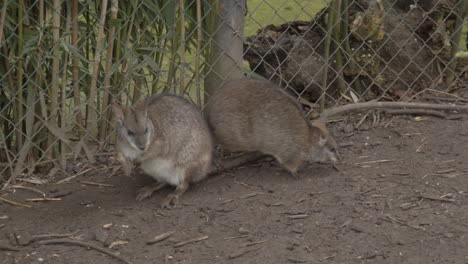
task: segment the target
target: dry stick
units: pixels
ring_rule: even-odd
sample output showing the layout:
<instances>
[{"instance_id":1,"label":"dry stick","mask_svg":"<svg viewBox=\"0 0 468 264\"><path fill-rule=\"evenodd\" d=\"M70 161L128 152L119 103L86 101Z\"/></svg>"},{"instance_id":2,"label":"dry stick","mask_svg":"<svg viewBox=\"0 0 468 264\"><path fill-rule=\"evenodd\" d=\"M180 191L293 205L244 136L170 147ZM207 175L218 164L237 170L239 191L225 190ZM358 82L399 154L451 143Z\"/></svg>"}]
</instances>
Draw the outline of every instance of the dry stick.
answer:
<instances>
[{"instance_id":1,"label":"dry stick","mask_svg":"<svg viewBox=\"0 0 468 264\"><path fill-rule=\"evenodd\" d=\"M386 220L403 225L419 230L426 230L423 227L417 226L412 225L405 222L397 219L391 216L391 215L386 214L383 216L385 216L384 220Z\"/></svg>"},{"instance_id":2,"label":"dry stick","mask_svg":"<svg viewBox=\"0 0 468 264\"><path fill-rule=\"evenodd\" d=\"M437 104L422 103L400 102L367 102L361 103L351 104L340 106L326 110L322 113L322 117L326 119L330 117L341 113L355 111L359 111L376 108L405 108L422 109L445 110L460 111L464 111L468 112L468 105L459 105Z\"/></svg>"},{"instance_id":3,"label":"dry stick","mask_svg":"<svg viewBox=\"0 0 468 264\"><path fill-rule=\"evenodd\" d=\"M355 163L355 165L362 165L367 164L382 163L392 162L395 160L372 160L374 161L370 161Z\"/></svg>"},{"instance_id":4,"label":"dry stick","mask_svg":"<svg viewBox=\"0 0 468 264\"><path fill-rule=\"evenodd\" d=\"M146 242L148 244L153 244L164 240L168 238L174 234L175 234L175 231L169 231L171 232L167 232L156 236L152 239Z\"/></svg>"},{"instance_id":5,"label":"dry stick","mask_svg":"<svg viewBox=\"0 0 468 264\"><path fill-rule=\"evenodd\" d=\"M300 214L296 215L291 215L286 217L293 220L301 219L304 219L309 217L309 215L305 214Z\"/></svg>"},{"instance_id":6,"label":"dry stick","mask_svg":"<svg viewBox=\"0 0 468 264\"><path fill-rule=\"evenodd\" d=\"M104 187L114 187L114 185L112 184L101 183L88 181L80 181L80 183L84 184L97 186Z\"/></svg>"},{"instance_id":7,"label":"dry stick","mask_svg":"<svg viewBox=\"0 0 468 264\"><path fill-rule=\"evenodd\" d=\"M57 182L56 184L60 184L70 181L70 180L75 178L93 169L91 168L87 168L89 169L86 169L76 174L66 178Z\"/></svg>"},{"instance_id":8,"label":"dry stick","mask_svg":"<svg viewBox=\"0 0 468 264\"><path fill-rule=\"evenodd\" d=\"M41 198L30 198L25 200L28 201L33 202L42 201L59 201L63 199L59 198L52 198L45 197Z\"/></svg>"},{"instance_id":9,"label":"dry stick","mask_svg":"<svg viewBox=\"0 0 468 264\"><path fill-rule=\"evenodd\" d=\"M116 254L103 248L94 245L86 242L77 241L68 239L52 239L50 240L46 240L38 242L38 243L43 245L56 244L67 244L76 245L87 248L90 248L100 252L108 255L123 262L128 264L132 264L133 263Z\"/></svg>"},{"instance_id":10,"label":"dry stick","mask_svg":"<svg viewBox=\"0 0 468 264\"><path fill-rule=\"evenodd\" d=\"M32 206L20 203L13 201L0 197L0 200L12 205L23 207L30 208L32 208Z\"/></svg>"},{"instance_id":11,"label":"dry stick","mask_svg":"<svg viewBox=\"0 0 468 264\"><path fill-rule=\"evenodd\" d=\"M432 110L418 109L401 109L396 110L386 110L385 112L386 114L395 115L429 115L439 117L444 119L448 117L449 116L444 113L439 111Z\"/></svg>"},{"instance_id":12,"label":"dry stick","mask_svg":"<svg viewBox=\"0 0 468 264\"><path fill-rule=\"evenodd\" d=\"M453 199L446 198L442 198L434 197L423 194L419 194L418 197L419 198L421 198L429 200L444 202L448 202L452 203L456 201Z\"/></svg>"},{"instance_id":13,"label":"dry stick","mask_svg":"<svg viewBox=\"0 0 468 264\"><path fill-rule=\"evenodd\" d=\"M185 241L184 241L174 244L174 247L180 247L190 243L198 242L204 240L208 239L208 236L204 236L202 237L196 238Z\"/></svg>"},{"instance_id":14,"label":"dry stick","mask_svg":"<svg viewBox=\"0 0 468 264\"><path fill-rule=\"evenodd\" d=\"M261 249L259 248L255 248L253 249L242 249L236 252L229 255L228 257L229 259L233 259L238 258L246 254L247 253Z\"/></svg>"}]
</instances>

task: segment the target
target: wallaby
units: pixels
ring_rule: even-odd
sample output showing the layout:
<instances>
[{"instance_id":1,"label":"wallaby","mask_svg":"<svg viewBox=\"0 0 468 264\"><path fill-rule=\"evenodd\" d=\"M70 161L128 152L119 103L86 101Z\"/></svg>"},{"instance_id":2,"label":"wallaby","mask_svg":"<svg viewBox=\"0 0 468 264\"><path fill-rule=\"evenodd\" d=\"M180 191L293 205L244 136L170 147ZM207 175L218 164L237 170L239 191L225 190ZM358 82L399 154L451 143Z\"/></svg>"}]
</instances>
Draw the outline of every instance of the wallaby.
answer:
<instances>
[{"instance_id":1,"label":"wallaby","mask_svg":"<svg viewBox=\"0 0 468 264\"><path fill-rule=\"evenodd\" d=\"M254 151L273 156L296 178L298 169L305 161L316 162L337 161L337 144L326 128L324 122L320 120L312 121L307 120L303 112L293 97L274 84L268 81L249 79L229 80L211 95L205 109L208 122L213 134L215 142L228 151Z\"/></svg>"},{"instance_id":2,"label":"wallaby","mask_svg":"<svg viewBox=\"0 0 468 264\"><path fill-rule=\"evenodd\" d=\"M162 207L169 207L177 202L180 197L188 188L190 183L199 181L206 177L212 164L213 154L213 146L212 137L206 122L199 110L194 104L179 96L168 94L152 95L131 107L124 107L117 104L113 104L113 112L117 121L117 130L116 147L119 160L122 164L125 174L129 176L135 165L139 165L144 172L155 179L157 183L139 189L136 199L140 201L150 196L154 192L168 185L176 186L176 190L165 198L162 203Z\"/></svg>"}]
</instances>

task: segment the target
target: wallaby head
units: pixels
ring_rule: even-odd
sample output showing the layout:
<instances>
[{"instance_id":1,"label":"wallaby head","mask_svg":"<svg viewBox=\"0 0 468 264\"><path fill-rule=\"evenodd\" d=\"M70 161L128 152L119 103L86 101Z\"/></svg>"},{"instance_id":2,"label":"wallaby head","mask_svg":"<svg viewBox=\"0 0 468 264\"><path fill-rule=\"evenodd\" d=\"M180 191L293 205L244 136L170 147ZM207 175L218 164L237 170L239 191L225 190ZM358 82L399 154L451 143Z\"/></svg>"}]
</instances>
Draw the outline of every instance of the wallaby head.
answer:
<instances>
[{"instance_id":1,"label":"wallaby head","mask_svg":"<svg viewBox=\"0 0 468 264\"><path fill-rule=\"evenodd\" d=\"M147 102L145 102L137 107L125 107L117 104L113 104L113 112L118 124L118 139L119 143L127 144L137 151L146 152L149 148L154 131L154 127L152 122L148 115L148 107Z\"/></svg>"},{"instance_id":2,"label":"wallaby head","mask_svg":"<svg viewBox=\"0 0 468 264\"><path fill-rule=\"evenodd\" d=\"M311 122L310 131L310 140L312 145L311 154L313 162L336 162L338 159L337 144L333 137L329 133L324 121L319 119L320 120L315 120Z\"/></svg>"}]
</instances>

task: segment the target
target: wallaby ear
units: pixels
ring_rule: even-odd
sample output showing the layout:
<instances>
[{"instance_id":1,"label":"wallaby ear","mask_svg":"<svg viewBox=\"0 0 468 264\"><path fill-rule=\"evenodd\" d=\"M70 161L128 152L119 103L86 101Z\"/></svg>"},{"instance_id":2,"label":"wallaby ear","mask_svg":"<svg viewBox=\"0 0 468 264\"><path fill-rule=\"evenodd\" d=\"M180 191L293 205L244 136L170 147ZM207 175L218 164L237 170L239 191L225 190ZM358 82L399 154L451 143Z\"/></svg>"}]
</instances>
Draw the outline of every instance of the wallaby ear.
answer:
<instances>
[{"instance_id":1,"label":"wallaby ear","mask_svg":"<svg viewBox=\"0 0 468 264\"><path fill-rule=\"evenodd\" d=\"M311 121L311 125L314 127L318 128L322 135L327 135L328 131L326 127L325 121L319 118L320 119L318 119Z\"/></svg>"},{"instance_id":2,"label":"wallaby ear","mask_svg":"<svg viewBox=\"0 0 468 264\"><path fill-rule=\"evenodd\" d=\"M114 115L118 121L123 121L124 117L123 108L122 106L116 103L115 102L112 106L112 110L114 114Z\"/></svg>"}]
</instances>

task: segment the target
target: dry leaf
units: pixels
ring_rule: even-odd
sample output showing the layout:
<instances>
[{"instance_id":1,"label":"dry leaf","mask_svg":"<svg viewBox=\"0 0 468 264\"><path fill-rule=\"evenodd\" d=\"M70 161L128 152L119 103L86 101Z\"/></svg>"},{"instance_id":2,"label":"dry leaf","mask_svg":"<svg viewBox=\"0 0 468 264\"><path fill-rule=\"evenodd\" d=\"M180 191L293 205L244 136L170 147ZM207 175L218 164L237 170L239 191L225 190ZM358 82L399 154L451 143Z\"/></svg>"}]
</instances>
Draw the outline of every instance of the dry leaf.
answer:
<instances>
[{"instance_id":1,"label":"dry leaf","mask_svg":"<svg viewBox=\"0 0 468 264\"><path fill-rule=\"evenodd\" d=\"M108 248L112 249L114 247L118 245L123 245L128 244L128 241L118 240L119 241L115 241L111 243L108 247Z\"/></svg>"}]
</instances>

